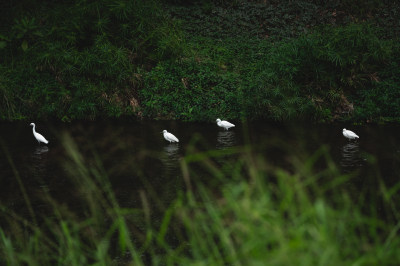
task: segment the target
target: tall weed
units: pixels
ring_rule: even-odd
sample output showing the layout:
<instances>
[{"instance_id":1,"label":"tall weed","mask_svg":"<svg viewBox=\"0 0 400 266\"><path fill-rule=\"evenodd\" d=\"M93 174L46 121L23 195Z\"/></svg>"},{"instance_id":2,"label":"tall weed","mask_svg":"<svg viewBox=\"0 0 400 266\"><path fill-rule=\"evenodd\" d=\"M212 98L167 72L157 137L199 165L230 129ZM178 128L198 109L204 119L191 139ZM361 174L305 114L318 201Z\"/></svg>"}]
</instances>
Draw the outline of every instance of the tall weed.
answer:
<instances>
[{"instance_id":1,"label":"tall weed","mask_svg":"<svg viewBox=\"0 0 400 266\"><path fill-rule=\"evenodd\" d=\"M293 155L289 158L287 168L278 167L264 157L263 148L237 147L227 151L216 150L198 151L195 140L188 153L179 161L186 186L172 202L163 203L164 208L161 217L150 215L151 205L149 197L158 197L151 193L152 187L138 192L142 207L122 206L117 197L101 158L97 155L84 157L76 144L69 135L63 135L62 139L67 156L65 160L68 177L69 200L58 201L46 190L41 204L51 211L44 216L35 212L36 222L19 214L19 210L1 206L2 228L0 232L0 263L11 265L33 265L96 264L100 265L125 264L145 265L150 264L186 265L191 264L262 264L266 262L278 265L296 263L303 265L318 264L388 264L400 262L398 250L399 240L396 236L399 229L398 218L400 214L396 204L398 185L389 188L379 179L378 196L372 197L364 190L354 196L348 187L354 175L350 174L343 175L335 166L324 147L309 156ZM67 203L74 197L79 201L79 208L70 208ZM383 205L388 215L382 217L377 210ZM220 156L232 156L232 160L218 161Z\"/></svg>"}]
</instances>

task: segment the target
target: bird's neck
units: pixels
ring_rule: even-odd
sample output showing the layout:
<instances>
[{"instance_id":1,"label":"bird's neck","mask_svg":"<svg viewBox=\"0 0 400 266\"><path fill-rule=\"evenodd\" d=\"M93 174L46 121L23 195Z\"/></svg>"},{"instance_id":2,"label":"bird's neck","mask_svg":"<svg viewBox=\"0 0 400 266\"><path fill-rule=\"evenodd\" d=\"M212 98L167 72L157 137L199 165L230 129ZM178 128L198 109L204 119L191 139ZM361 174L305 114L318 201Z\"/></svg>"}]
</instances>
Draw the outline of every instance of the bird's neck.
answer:
<instances>
[{"instance_id":1,"label":"bird's neck","mask_svg":"<svg viewBox=\"0 0 400 266\"><path fill-rule=\"evenodd\" d=\"M33 133L36 133L35 129L35 125L33 125L32 129Z\"/></svg>"}]
</instances>

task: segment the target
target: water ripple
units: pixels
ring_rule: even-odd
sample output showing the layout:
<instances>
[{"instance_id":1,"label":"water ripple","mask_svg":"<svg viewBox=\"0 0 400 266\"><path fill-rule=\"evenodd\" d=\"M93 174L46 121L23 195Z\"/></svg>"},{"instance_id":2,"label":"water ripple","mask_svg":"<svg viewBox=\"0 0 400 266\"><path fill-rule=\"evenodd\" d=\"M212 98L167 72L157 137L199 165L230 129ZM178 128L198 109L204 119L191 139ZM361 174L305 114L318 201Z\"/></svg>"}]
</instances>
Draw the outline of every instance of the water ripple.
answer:
<instances>
[{"instance_id":1,"label":"water ripple","mask_svg":"<svg viewBox=\"0 0 400 266\"><path fill-rule=\"evenodd\" d=\"M217 143L216 148L218 149L222 149L234 146L236 143L235 131L219 131L217 137Z\"/></svg>"},{"instance_id":2,"label":"water ripple","mask_svg":"<svg viewBox=\"0 0 400 266\"><path fill-rule=\"evenodd\" d=\"M349 142L342 147L342 157L340 163L341 166L345 172L348 172L353 171L359 168L362 164L362 159L360 155L359 143L357 142Z\"/></svg>"},{"instance_id":3,"label":"water ripple","mask_svg":"<svg viewBox=\"0 0 400 266\"><path fill-rule=\"evenodd\" d=\"M175 143L171 144L166 145L163 149L164 151L164 154L161 159L166 168L166 169L170 170L175 169L179 167L179 156L180 158L179 151L179 145Z\"/></svg>"}]
</instances>

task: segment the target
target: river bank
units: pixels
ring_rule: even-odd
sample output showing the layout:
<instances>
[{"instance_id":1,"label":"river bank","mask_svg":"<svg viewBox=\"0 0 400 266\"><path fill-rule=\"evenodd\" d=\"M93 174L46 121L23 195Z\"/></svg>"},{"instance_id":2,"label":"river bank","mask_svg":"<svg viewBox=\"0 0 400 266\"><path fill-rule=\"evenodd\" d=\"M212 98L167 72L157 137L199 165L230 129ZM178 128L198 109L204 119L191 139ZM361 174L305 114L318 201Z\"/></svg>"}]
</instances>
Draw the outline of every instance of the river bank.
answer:
<instances>
[{"instance_id":1,"label":"river bank","mask_svg":"<svg viewBox=\"0 0 400 266\"><path fill-rule=\"evenodd\" d=\"M214 121L216 117L235 120L270 119L281 121L302 119L319 122L346 121L354 123L384 122L400 122L400 54L398 4L393 1L378 4L364 3L354 6L349 3L330 3L320 4L310 1L257 3L249 1L238 1L234 4L218 1L201 4L195 1L188 4L180 4L175 1L152 1L107 5L103 3L68 3L56 4L49 1L39 5L20 5L3 9L0 45L0 120L43 119L71 120L128 117L139 119L169 119L187 121Z\"/></svg>"}]
</instances>

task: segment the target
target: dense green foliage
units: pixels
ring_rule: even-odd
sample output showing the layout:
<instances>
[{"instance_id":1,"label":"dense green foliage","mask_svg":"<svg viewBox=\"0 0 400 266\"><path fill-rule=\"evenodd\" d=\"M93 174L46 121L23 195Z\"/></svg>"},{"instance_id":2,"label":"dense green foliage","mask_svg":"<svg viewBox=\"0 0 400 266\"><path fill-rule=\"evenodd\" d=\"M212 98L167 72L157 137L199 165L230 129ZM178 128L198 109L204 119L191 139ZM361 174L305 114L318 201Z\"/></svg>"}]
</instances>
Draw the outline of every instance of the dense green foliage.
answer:
<instances>
[{"instance_id":1,"label":"dense green foliage","mask_svg":"<svg viewBox=\"0 0 400 266\"><path fill-rule=\"evenodd\" d=\"M336 119L358 121L399 120L399 60L400 5L394 1L318 1L312 0L294 1L129 1L125 0L65 1L57 3L52 1L21 3L3 8L0 32L0 119L14 119L54 117L65 120L80 118L113 117L124 115L157 119L174 119L211 121L218 117L230 118L275 119L279 120L305 118L320 121L331 121Z\"/></svg>"},{"instance_id":2,"label":"dense green foliage","mask_svg":"<svg viewBox=\"0 0 400 266\"><path fill-rule=\"evenodd\" d=\"M0 231L0 264L5 265L222 265L256 265L260 264L279 265L297 264L304 265L398 265L400 261L398 229L400 213L399 196L400 182L388 187L381 176L375 172L359 178L371 181L377 186L367 185L367 189L351 188L352 174L342 175L332 162L326 149L322 148L305 159L301 153L293 154L288 159L291 163L284 170L272 164L254 149L243 147L222 151L214 150L199 152L194 145L180 162L186 187L172 202L164 202L151 188L131 192L139 198L134 207L132 202L118 201L111 181L99 155L83 156L69 136L63 136L63 142L68 155L64 162L70 173L68 180L74 185L67 199L56 200L48 189L42 191L43 198L34 202L25 196L26 206L40 205L40 209L46 208L48 215L43 216L33 210L27 213L18 208L1 205L2 227ZM233 160L226 160L223 164L217 163L220 156L232 156ZM79 204L79 209L67 203L76 200ZM132 171L138 172L138 168L132 159ZM119 149L115 149L114 153L106 156L114 157ZM18 169L14 169L16 179L18 179ZM19 183L21 189L29 184ZM153 213L162 210L159 216Z\"/></svg>"},{"instance_id":3,"label":"dense green foliage","mask_svg":"<svg viewBox=\"0 0 400 266\"><path fill-rule=\"evenodd\" d=\"M142 102L150 107L151 115L182 119L209 120L217 116L239 119L243 117L286 119L304 117L328 121L339 118L368 119L376 119L382 117L399 118L399 108L394 108L399 94L398 71L398 56L399 44L390 40L382 39L379 30L369 24L352 24L342 27L323 27L312 33L288 40L278 41L272 44L266 41L251 42L246 40L228 39L213 42L203 38L198 38L192 50L197 51L191 58L170 63L160 63L145 76L145 81L150 89L142 91ZM377 95L377 90L383 93Z\"/></svg>"},{"instance_id":4,"label":"dense green foliage","mask_svg":"<svg viewBox=\"0 0 400 266\"><path fill-rule=\"evenodd\" d=\"M65 119L82 118L93 118L99 116L118 116L124 113L130 113L139 106L135 98L140 82L136 74L138 68L175 55L181 51L179 32L174 31L174 25L170 20L166 20L159 5L154 1L67 1L57 4L48 1L46 5L37 3L33 10L24 9L21 14L14 19L8 29L0 35L2 39L1 53L2 61L0 78L3 94L1 98L10 106L2 110L1 118L35 117L45 117L52 116Z\"/></svg>"}]
</instances>

